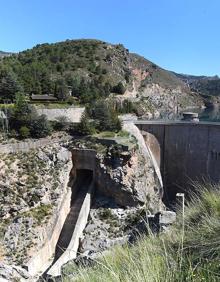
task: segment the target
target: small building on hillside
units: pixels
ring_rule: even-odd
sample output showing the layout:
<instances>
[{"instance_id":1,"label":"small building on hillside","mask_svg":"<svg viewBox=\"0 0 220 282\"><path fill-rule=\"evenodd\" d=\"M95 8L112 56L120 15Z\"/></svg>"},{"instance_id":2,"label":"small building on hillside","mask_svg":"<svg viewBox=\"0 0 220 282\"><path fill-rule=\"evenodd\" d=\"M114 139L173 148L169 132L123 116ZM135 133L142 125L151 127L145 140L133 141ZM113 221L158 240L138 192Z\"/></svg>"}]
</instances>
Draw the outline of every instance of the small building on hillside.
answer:
<instances>
[{"instance_id":1,"label":"small building on hillside","mask_svg":"<svg viewBox=\"0 0 220 282\"><path fill-rule=\"evenodd\" d=\"M57 101L57 98L52 95L38 95L32 94L31 97L31 101L34 102L53 102Z\"/></svg>"}]
</instances>

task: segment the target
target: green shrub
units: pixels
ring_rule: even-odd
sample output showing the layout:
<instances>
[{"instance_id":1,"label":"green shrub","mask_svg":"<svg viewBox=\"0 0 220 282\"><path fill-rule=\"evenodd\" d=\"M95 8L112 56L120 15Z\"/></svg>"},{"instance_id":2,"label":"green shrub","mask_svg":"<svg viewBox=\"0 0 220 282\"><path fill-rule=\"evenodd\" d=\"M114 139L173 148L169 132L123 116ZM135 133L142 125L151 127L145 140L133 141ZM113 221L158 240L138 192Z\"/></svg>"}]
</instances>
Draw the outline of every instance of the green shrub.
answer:
<instances>
[{"instance_id":1,"label":"green shrub","mask_svg":"<svg viewBox=\"0 0 220 282\"><path fill-rule=\"evenodd\" d=\"M31 129L31 136L37 138L45 137L49 135L51 133L52 129L50 124L45 115L42 115L32 120L31 123L30 127Z\"/></svg>"},{"instance_id":2,"label":"green shrub","mask_svg":"<svg viewBox=\"0 0 220 282\"><path fill-rule=\"evenodd\" d=\"M90 135L95 133L95 128L92 123L89 119L87 113L84 113L81 118L80 122L76 128L76 132L80 135Z\"/></svg>"},{"instance_id":3,"label":"green shrub","mask_svg":"<svg viewBox=\"0 0 220 282\"><path fill-rule=\"evenodd\" d=\"M112 91L115 93L120 94L124 94L126 90L126 89L122 82L120 82L115 86L113 87Z\"/></svg>"},{"instance_id":4,"label":"green shrub","mask_svg":"<svg viewBox=\"0 0 220 282\"><path fill-rule=\"evenodd\" d=\"M96 122L96 128L100 131L117 131L121 130L121 122L118 117L118 114L114 107L111 103L104 100L100 100L96 102L95 102L89 110L90 115Z\"/></svg>"},{"instance_id":5,"label":"green shrub","mask_svg":"<svg viewBox=\"0 0 220 282\"><path fill-rule=\"evenodd\" d=\"M13 128L10 132L10 137L12 138L16 138L18 135L17 131L14 129Z\"/></svg>"},{"instance_id":6,"label":"green shrub","mask_svg":"<svg viewBox=\"0 0 220 282\"><path fill-rule=\"evenodd\" d=\"M129 138L130 134L130 133L124 130L120 130L117 134L118 137L124 137Z\"/></svg>"},{"instance_id":7,"label":"green shrub","mask_svg":"<svg viewBox=\"0 0 220 282\"><path fill-rule=\"evenodd\" d=\"M23 139L30 137L30 132L29 128L25 127L27 126L22 126L19 130L19 136L22 140Z\"/></svg>"},{"instance_id":8,"label":"green shrub","mask_svg":"<svg viewBox=\"0 0 220 282\"><path fill-rule=\"evenodd\" d=\"M72 105L76 104L76 98L71 96L67 98L66 101L68 104Z\"/></svg>"},{"instance_id":9,"label":"green shrub","mask_svg":"<svg viewBox=\"0 0 220 282\"><path fill-rule=\"evenodd\" d=\"M53 128L58 131L65 130L67 129L68 124L68 120L66 116L60 116L56 118L56 120L53 125Z\"/></svg>"}]
</instances>

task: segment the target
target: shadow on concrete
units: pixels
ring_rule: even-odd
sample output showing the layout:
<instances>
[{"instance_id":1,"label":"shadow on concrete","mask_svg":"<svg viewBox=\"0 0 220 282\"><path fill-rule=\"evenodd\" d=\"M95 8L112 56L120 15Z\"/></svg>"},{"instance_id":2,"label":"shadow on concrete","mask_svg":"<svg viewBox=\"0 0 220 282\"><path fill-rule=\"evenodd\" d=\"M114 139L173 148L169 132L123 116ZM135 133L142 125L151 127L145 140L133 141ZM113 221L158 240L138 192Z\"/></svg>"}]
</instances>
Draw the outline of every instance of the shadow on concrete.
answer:
<instances>
[{"instance_id":1,"label":"shadow on concrete","mask_svg":"<svg viewBox=\"0 0 220 282\"><path fill-rule=\"evenodd\" d=\"M38 281L54 281L47 278L47 273L49 270L53 265L62 255L67 249L72 237L82 204L88 191L88 188L93 178L93 172L94 171L81 169L76 171L76 179L72 188L72 192L70 212L67 216L62 229L58 240L57 243L55 251L54 259L51 265L50 266L44 273Z\"/></svg>"}]
</instances>

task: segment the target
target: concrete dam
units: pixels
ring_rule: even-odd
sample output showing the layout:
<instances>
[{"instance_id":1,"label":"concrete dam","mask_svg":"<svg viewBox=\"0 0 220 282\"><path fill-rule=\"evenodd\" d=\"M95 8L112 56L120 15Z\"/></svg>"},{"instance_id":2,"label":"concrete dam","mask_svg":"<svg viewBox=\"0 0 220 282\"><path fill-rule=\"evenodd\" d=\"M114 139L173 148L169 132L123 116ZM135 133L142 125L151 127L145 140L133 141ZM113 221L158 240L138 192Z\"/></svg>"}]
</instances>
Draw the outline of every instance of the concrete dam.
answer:
<instances>
[{"instance_id":1,"label":"concrete dam","mask_svg":"<svg viewBox=\"0 0 220 282\"><path fill-rule=\"evenodd\" d=\"M220 123L208 122L190 122L180 121L176 122L156 121L146 121L135 121L135 124L139 129L145 140L146 144L154 156L160 169L162 177L166 202L173 201L177 192L189 193L193 189L192 184L193 181L202 181L202 180L216 183L220 181Z\"/></svg>"}]
</instances>

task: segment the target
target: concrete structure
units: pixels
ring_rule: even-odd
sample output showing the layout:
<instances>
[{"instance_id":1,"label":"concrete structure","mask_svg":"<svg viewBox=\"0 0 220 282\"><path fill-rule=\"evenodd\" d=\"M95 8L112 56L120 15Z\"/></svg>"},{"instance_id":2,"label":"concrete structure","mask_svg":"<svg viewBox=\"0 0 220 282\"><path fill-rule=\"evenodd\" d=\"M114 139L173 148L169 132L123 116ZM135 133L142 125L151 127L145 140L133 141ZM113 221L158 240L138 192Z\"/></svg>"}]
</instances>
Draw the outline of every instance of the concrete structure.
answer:
<instances>
[{"instance_id":1,"label":"concrete structure","mask_svg":"<svg viewBox=\"0 0 220 282\"><path fill-rule=\"evenodd\" d=\"M59 143L63 142L64 143L69 141L73 138L69 136L62 138L62 140L58 139L45 138L41 138L37 140L33 141L33 140L22 141L15 143L0 144L0 154L6 154L13 153L15 154L19 152L27 152L32 149L36 149L51 144Z\"/></svg>"},{"instance_id":2,"label":"concrete structure","mask_svg":"<svg viewBox=\"0 0 220 282\"><path fill-rule=\"evenodd\" d=\"M79 245L84 229L87 223L91 205L94 186L94 179L96 163L96 151L87 149L72 149L72 160L73 166L71 172L73 178L75 174L75 182L72 188L72 192L71 203L67 206L70 206L70 210L63 225L62 231L60 233L59 240L57 237L57 241L54 259L49 269L46 274L47 278L50 277L56 277L61 275L61 266L69 261L76 258Z\"/></svg>"},{"instance_id":3,"label":"concrete structure","mask_svg":"<svg viewBox=\"0 0 220 282\"><path fill-rule=\"evenodd\" d=\"M69 107L71 108L57 109L58 108L52 109L45 109L47 108L42 109L36 108L37 112L39 115L43 115L42 114L47 116L48 120L55 120L61 116L65 116L69 122L77 123L80 122L81 117L85 109L84 107Z\"/></svg>"},{"instance_id":4,"label":"concrete structure","mask_svg":"<svg viewBox=\"0 0 220 282\"><path fill-rule=\"evenodd\" d=\"M148 147L153 154L160 168L164 185L165 195L169 200L173 200L177 192L186 192L192 189L192 181L199 181L206 180L215 182L215 183L220 181L220 123L200 122L196 123L183 121L176 122L154 121L135 121L135 125L138 127L142 134Z\"/></svg>"},{"instance_id":5,"label":"concrete structure","mask_svg":"<svg viewBox=\"0 0 220 282\"><path fill-rule=\"evenodd\" d=\"M199 122L199 120L198 113L188 112L183 112L183 116L182 120L187 121L195 122Z\"/></svg>"},{"instance_id":6,"label":"concrete structure","mask_svg":"<svg viewBox=\"0 0 220 282\"><path fill-rule=\"evenodd\" d=\"M81 196L80 199L80 205L79 210L76 214L76 220L75 224L72 228L74 227L73 233L72 234L71 239L65 250L62 254L55 262L52 266L47 273L47 276L52 277L56 277L61 275L61 269L62 265L63 265L69 261L75 259L77 255L77 251L79 246L80 241L80 237L82 237L83 231L86 226L90 210L93 189L94 185L94 181L92 181L87 188L86 194L83 194L83 199ZM74 211L78 208L78 203L76 202L73 207ZM70 233L71 226L72 225L68 226L69 230ZM55 260L56 258L56 253L55 255Z\"/></svg>"},{"instance_id":7,"label":"concrete structure","mask_svg":"<svg viewBox=\"0 0 220 282\"><path fill-rule=\"evenodd\" d=\"M96 151L91 149L73 149L71 150L72 154L73 169L78 170L82 169L86 170L90 170L94 172L92 173L95 173L96 163Z\"/></svg>"},{"instance_id":8,"label":"concrete structure","mask_svg":"<svg viewBox=\"0 0 220 282\"><path fill-rule=\"evenodd\" d=\"M160 182L160 187L162 192L161 195L163 192L163 185L162 178L160 170L159 161L160 163L159 158L156 150L150 150L154 147L148 145L148 144L141 134L137 127L132 123L124 123L123 125L123 129L133 135L137 140L139 148L145 159L147 161L150 159L154 170L157 177L159 184ZM157 149L159 150L159 146Z\"/></svg>"},{"instance_id":9,"label":"concrete structure","mask_svg":"<svg viewBox=\"0 0 220 282\"><path fill-rule=\"evenodd\" d=\"M58 100L57 98L52 95L36 95L32 94L31 96L31 100L35 102L51 102L51 101L53 102Z\"/></svg>"},{"instance_id":10,"label":"concrete structure","mask_svg":"<svg viewBox=\"0 0 220 282\"><path fill-rule=\"evenodd\" d=\"M0 111L0 119L1 119L5 120L6 118L6 117L5 113L1 110Z\"/></svg>"}]
</instances>

